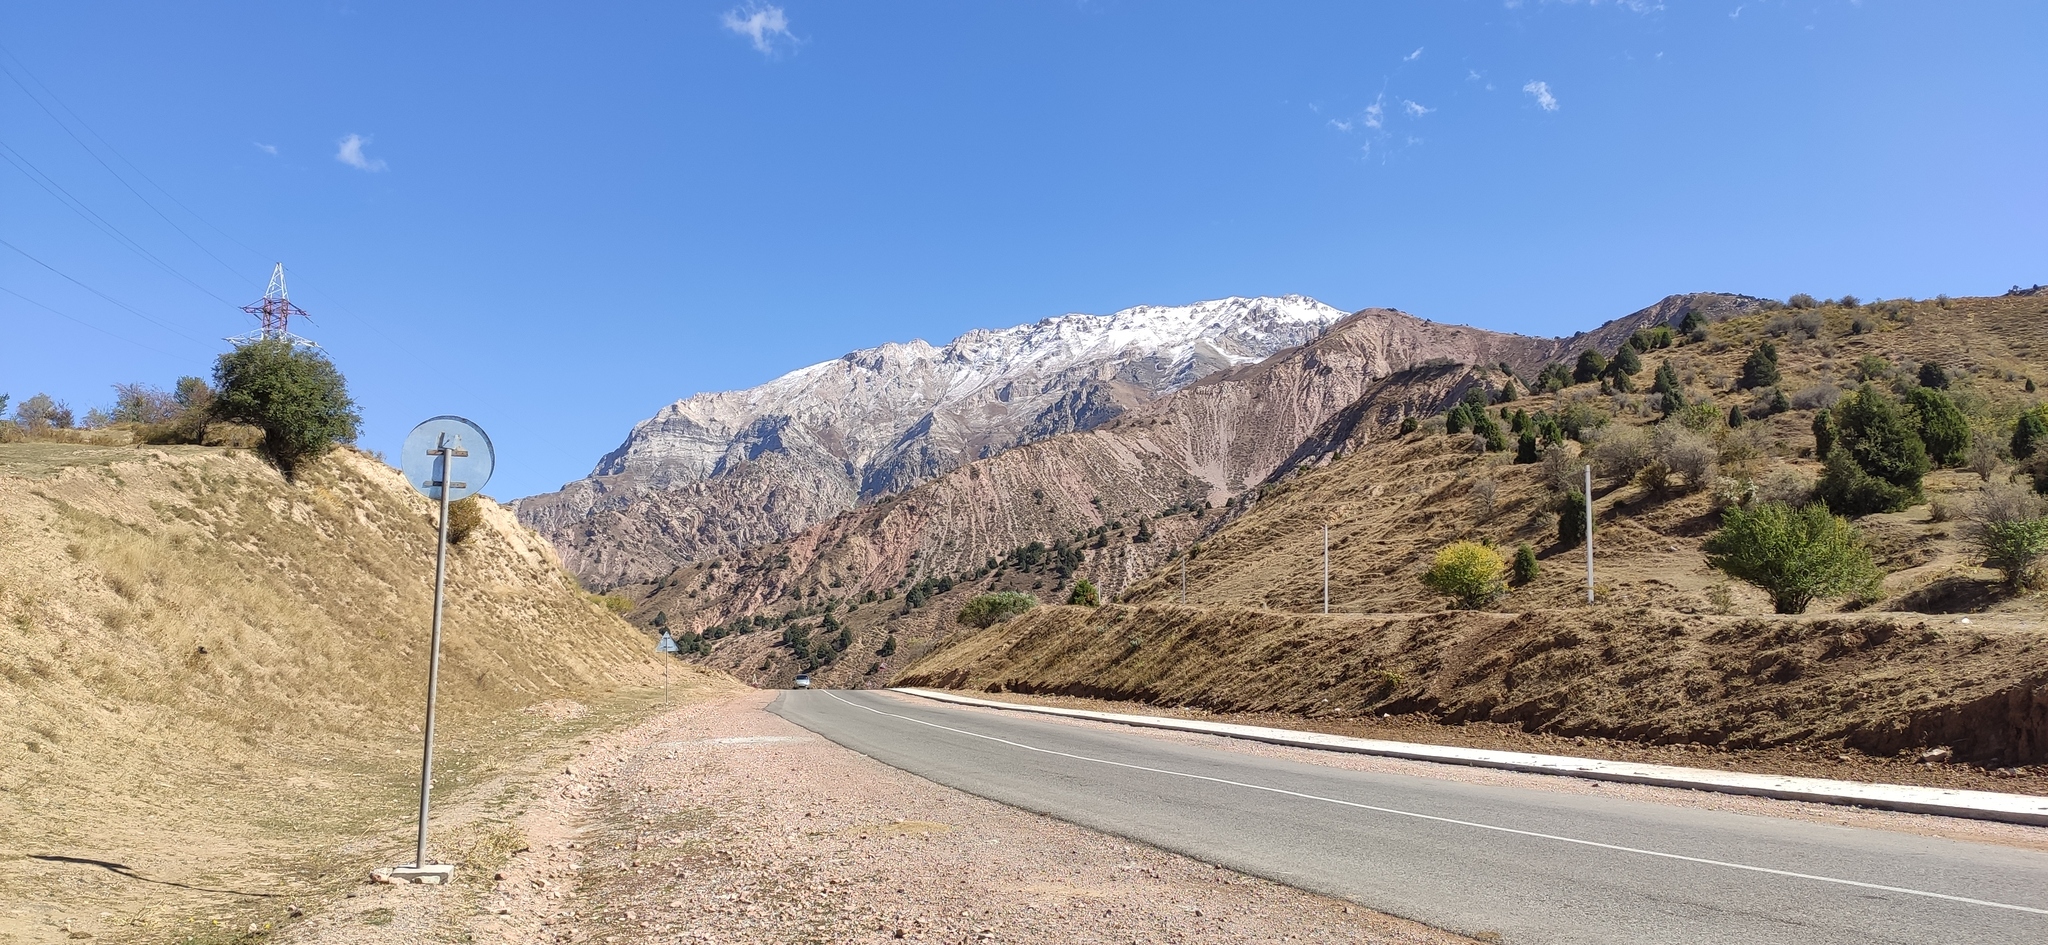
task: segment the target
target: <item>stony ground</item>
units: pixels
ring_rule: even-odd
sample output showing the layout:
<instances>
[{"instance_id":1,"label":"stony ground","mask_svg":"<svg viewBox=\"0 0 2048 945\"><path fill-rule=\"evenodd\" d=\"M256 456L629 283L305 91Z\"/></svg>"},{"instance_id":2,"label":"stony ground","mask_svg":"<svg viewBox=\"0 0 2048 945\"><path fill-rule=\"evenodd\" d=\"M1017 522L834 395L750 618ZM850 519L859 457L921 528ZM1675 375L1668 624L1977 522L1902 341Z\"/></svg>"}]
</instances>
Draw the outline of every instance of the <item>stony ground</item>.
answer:
<instances>
[{"instance_id":1,"label":"stony ground","mask_svg":"<svg viewBox=\"0 0 2048 945\"><path fill-rule=\"evenodd\" d=\"M288 927L278 939L290 943L539 942L1171 942L1328 941L1453 944L1467 939L968 796L886 767L763 712L773 692L747 692L685 705L619 735L596 739L540 787L533 804L515 823L527 846L490 877L470 876L451 888L368 886Z\"/></svg>"}]
</instances>

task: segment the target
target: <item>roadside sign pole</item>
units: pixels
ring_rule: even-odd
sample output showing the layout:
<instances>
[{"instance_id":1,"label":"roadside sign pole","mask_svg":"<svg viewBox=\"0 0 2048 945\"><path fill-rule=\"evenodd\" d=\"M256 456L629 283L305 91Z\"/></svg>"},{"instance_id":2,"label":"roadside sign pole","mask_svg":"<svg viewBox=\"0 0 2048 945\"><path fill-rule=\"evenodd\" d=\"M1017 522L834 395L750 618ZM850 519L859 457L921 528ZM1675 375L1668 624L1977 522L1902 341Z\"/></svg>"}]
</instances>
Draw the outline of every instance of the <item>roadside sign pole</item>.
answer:
<instances>
[{"instance_id":1,"label":"roadside sign pole","mask_svg":"<svg viewBox=\"0 0 2048 945\"><path fill-rule=\"evenodd\" d=\"M1584 467L1585 542L1586 548L1587 586L1587 602L1592 605L1595 601L1594 580L1594 519L1590 464Z\"/></svg>"},{"instance_id":2,"label":"roadside sign pole","mask_svg":"<svg viewBox=\"0 0 2048 945\"><path fill-rule=\"evenodd\" d=\"M439 476L435 483L439 488L439 525L430 644L430 660L427 696L415 870L424 870L427 865L426 850L432 776L432 761L438 687L439 652L442 634L450 503L450 494L453 490L453 457L468 455L467 451L450 446L446 432L440 434L436 447L428 453L438 458Z\"/></svg>"},{"instance_id":3,"label":"roadside sign pole","mask_svg":"<svg viewBox=\"0 0 2048 945\"><path fill-rule=\"evenodd\" d=\"M438 416L421 423L409 433L401 452L401 468L409 486L436 504L439 513L435 565L419 799L417 842L411 865L377 868L370 873L376 882L444 884L452 880L454 865L430 863L427 857L427 835L430 815L441 642L443 634L452 503L475 495L488 482L496 464L494 450L487 435L473 423L460 417Z\"/></svg>"},{"instance_id":4,"label":"roadside sign pole","mask_svg":"<svg viewBox=\"0 0 2048 945\"><path fill-rule=\"evenodd\" d=\"M1326 523L1322 528L1322 592L1323 600L1322 613L1327 616L1329 612L1329 577L1330 573L1328 527Z\"/></svg>"}]
</instances>

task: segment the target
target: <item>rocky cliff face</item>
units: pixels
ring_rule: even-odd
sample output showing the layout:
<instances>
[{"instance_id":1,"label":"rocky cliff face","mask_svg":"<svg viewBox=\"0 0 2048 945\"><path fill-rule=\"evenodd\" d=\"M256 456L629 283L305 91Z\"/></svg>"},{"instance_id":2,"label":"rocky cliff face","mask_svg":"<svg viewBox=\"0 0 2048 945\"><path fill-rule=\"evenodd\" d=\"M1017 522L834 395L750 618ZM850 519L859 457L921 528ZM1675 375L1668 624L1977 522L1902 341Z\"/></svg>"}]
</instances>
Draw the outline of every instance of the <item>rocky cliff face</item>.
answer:
<instances>
[{"instance_id":1,"label":"rocky cliff face","mask_svg":"<svg viewBox=\"0 0 2048 945\"><path fill-rule=\"evenodd\" d=\"M918 341L867 349L796 371L754 389L695 396L672 404L636 427L623 444L600 460L590 477L516 504L521 519L552 539L573 571L600 585L650 579L682 563L786 538L817 522L1020 444L1095 427L1220 371L1253 363L1316 338L1345 313L1303 296L1227 299L1175 307L1138 307L1107 316L1067 315L1003 331L973 331L940 348Z\"/></svg>"}]
</instances>

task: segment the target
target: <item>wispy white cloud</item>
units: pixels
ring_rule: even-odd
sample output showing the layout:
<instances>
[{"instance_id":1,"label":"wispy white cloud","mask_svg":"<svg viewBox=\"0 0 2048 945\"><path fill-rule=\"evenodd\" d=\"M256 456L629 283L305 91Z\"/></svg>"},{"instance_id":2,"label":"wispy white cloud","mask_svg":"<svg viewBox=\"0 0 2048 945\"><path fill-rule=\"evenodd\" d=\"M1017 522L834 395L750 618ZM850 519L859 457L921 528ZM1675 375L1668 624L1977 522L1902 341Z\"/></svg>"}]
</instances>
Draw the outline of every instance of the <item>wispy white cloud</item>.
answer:
<instances>
[{"instance_id":1,"label":"wispy white cloud","mask_svg":"<svg viewBox=\"0 0 2048 945\"><path fill-rule=\"evenodd\" d=\"M1523 86L1523 91L1534 96L1537 105L1544 111L1556 111L1559 107L1559 103L1550 90L1546 82L1532 80Z\"/></svg>"},{"instance_id":2,"label":"wispy white cloud","mask_svg":"<svg viewBox=\"0 0 2048 945\"><path fill-rule=\"evenodd\" d=\"M1412 100L1403 100L1403 110L1412 117L1420 117L1434 111L1436 109L1429 108L1418 103Z\"/></svg>"},{"instance_id":3,"label":"wispy white cloud","mask_svg":"<svg viewBox=\"0 0 2048 945\"><path fill-rule=\"evenodd\" d=\"M1365 126L1376 130L1383 128L1384 112L1382 99L1376 98L1375 102L1366 108L1361 119Z\"/></svg>"},{"instance_id":4,"label":"wispy white cloud","mask_svg":"<svg viewBox=\"0 0 2048 945\"><path fill-rule=\"evenodd\" d=\"M279 152L278 146L257 142L252 142L253 146L258 149L269 155L276 156Z\"/></svg>"},{"instance_id":5,"label":"wispy white cloud","mask_svg":"<svg viewBox=\"0 0 2048 945\"><path fill-rule=\"evenodd\" d=\"M777 51L777 43L783 41L793 44L797 41L789 29L789 20L784 10L777 6L750 2L744 6L723 13L722 23L728 30L749 38L754 48L761 53L771 55Z\"/></svg>"},{"instance_id":6,"label":"wispy white cloud","mask_svg":"<svg viewBox=\"0 0 2048 945\"><path fill-rule=\"evenodd\" d=\"M372 140L353 133L340 140L336 160L349 166L367 172L378 172L388 169L385 160L366 157L363 150Z\"/></svg>"},{"instance_id":7,"label":"wispy white cloud","mask_svg":"<svg viewBox=\"0 0 2048 945\"><path fill-rule=\"evenodd\" d=\"M1738 5L1729 15L1729 19L1738 19L1740 16L1745 5Z\"/></svg>"},{"instance_id":8,"label":"wispy white cloud","mask_svg":"<svg viewBox=\"0 0 2048 945\"><path fill-rule=\"evenodd\" d=\"M1418 47L1414 52L1403 57L1403 62L1411 62L1421 57L1423 53L1423 47Z\"/></svg>"},{"instance_id":9,"label":"wispy white cloud","mask_svg":"<svg viewBox=\"0 0 2048 945\"><path fill-rule=\"evenodd\" d=\"M1590 7L1600 7L1603 3L1638 14L1662 11L1665 5L1659 0L1542 0L1543 4L1560 3L1566 5L1576 5L1583 3ZM1509 9L1516 9L1524 6L1524 0L1503 0L1503 6Z\"/></svg>"},{"instance_id":10,"label":"wispy white cloud","mask_svg":"<svg viewBox=\"0 0 2048 945\"><path fill-rule=\"evenodd\" d=\"M1354 126L1353 122L1348 119L1331 119L1328 123L1329 126L1343 132L1348 132L1352 130Z\"/></svg>"}]
</instances>

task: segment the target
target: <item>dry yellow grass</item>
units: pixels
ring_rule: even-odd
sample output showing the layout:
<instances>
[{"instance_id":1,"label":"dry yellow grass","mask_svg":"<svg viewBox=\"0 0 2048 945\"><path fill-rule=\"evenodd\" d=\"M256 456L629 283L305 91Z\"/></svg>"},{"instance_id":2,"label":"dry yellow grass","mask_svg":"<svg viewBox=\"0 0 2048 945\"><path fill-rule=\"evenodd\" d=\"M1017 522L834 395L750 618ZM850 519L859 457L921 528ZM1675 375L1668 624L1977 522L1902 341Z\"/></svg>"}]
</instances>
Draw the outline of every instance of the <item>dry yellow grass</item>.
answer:
<instances>
[{"instance_id":1,"label":"dry yellow grass","mask_svg":"<svg viewBox=\"0 0 2048 945\"><path fill-rule=\"evenodd\" d=\"M432 512L393 469L357 453L341 450L289 483L251 455L200 447L118 447L22 442L0 446L0 901L0 940L36 941L63 920L108 910L162 938L179 911L232 914L279 912L283 899L210 893L123 878L101 869L25 858L51 854L123 863L148 877L191 886L308 898L401 847L416 784L434 542ZM437 792L459 799L516 777L522 758L658 698L661 676L650 641L582 594L546 545L495 504L485 504L481 524L451 554L441 699L444 738L437 762ZM519 709L571 699L597 708L579 720ZM456 824L443 839L454 854L472 842Z\"/></svg>"}]
</instances>

